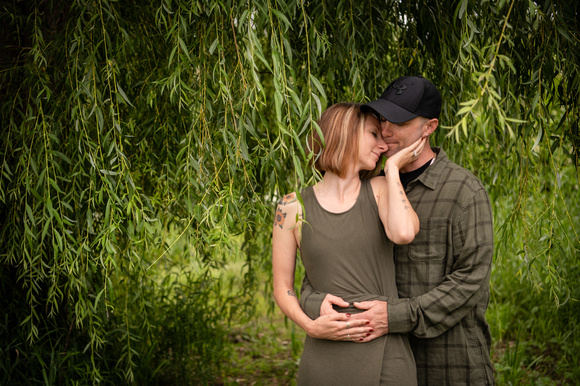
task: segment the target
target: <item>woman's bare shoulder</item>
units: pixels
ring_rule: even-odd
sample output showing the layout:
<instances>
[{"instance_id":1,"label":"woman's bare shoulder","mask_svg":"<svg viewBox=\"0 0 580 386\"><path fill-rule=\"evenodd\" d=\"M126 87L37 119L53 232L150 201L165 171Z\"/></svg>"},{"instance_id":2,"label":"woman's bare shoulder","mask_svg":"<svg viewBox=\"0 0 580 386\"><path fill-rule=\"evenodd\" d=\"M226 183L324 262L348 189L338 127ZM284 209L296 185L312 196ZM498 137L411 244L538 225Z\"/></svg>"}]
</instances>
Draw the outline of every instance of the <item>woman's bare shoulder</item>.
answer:
<instances>
[{"instance_id":1,"label":"woman's bare shoulder","mask_svg":"<svg viewBox=\"0 0 580 386\"><path fill-rule=\"evenodd\" d=\"M278 202L279 207L280 205L284 206L290 204L298 202L296 193L294 192L284 195Z\"/></svg>"},{"instance_id":2,"label":"woman's bare shoulder","mask_svg":"<svg viewBox=\"0 0 580 386\"><path fill-rule=\"evenodd\" d=\"M301 206L298 200L295 192L293 192L283 196L278 202L275 215L274 226L283 229L294 226L296 223L297 214L301 214Z\"/></svg>"},{"instance_id":3,"label":"woman's bare shoulder","mask_svg":"<svg viewBox=\"0 0 580 386\"><path fill-rule=\"evenodd\" d=\"M374 177L370 180L373 191L377 194L386 189L387 187L387 182L385 177L383 176L378 176Z\"/></svg>"}]
</instances>

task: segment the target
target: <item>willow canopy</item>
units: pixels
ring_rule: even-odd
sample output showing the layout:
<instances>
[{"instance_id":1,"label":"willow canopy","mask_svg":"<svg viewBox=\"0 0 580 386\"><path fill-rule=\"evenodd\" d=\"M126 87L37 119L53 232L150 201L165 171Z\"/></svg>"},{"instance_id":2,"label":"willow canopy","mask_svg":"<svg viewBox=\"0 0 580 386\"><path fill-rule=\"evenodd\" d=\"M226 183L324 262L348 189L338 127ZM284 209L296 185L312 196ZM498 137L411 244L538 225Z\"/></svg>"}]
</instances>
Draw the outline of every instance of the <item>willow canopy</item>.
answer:
<instances>
[{"instance_id":1,"label":"willow canopy","mask_svg":"<svg viewBox=\"0 0 580 386\"><path fill-rule=\"evenodd\" d=\"M49 383L143 382L165 374L195 374L199 382L211 380L222 356L222 326L232 318L250 314L255 290L270 287L257 276L269 268L272 218L277 197L312 181L305 139L325 107L339 101L365 102L378 96L389 81L401 75L421 74L440 87L445 104L433 144L444 147L452 159L473 171L486 184L494 205L496 236L495 266L517 263L519 275L541 291L549 291L558 305L570 298L570 266L579 252L580 54L579 2L572 1L398 1L348 1L48 0L28 1L10 0L0 5L0 173L0 307L5 311L0 322L0 379L7 383L30 378ZM190 369L179 362L182 355L197 359ZM219 273L234 265L238 276L226 278Z\"/></svg>"}]
</instances>

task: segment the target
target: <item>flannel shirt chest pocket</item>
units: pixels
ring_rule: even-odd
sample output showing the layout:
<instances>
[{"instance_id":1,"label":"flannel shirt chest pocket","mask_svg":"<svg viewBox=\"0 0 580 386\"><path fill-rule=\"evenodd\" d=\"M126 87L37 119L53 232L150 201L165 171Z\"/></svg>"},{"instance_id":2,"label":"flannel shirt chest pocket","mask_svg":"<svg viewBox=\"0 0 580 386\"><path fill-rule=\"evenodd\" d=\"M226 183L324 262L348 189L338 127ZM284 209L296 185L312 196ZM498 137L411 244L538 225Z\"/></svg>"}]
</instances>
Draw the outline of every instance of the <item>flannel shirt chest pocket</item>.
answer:
<instances>
[{"instance_id":1,"label":"flannel shirt chest pocket","mask_svg":"<svg viewBox=\"0 0 580 386\"><path fill-rule=\"evenodd\" d=\"M408 258L413 261L444 261L447 254L449 228L449 220L444 217L431 217L420 219L420 231L415 237L414 241L409 245L408 252Z\"/></svg>"}]
</instances>

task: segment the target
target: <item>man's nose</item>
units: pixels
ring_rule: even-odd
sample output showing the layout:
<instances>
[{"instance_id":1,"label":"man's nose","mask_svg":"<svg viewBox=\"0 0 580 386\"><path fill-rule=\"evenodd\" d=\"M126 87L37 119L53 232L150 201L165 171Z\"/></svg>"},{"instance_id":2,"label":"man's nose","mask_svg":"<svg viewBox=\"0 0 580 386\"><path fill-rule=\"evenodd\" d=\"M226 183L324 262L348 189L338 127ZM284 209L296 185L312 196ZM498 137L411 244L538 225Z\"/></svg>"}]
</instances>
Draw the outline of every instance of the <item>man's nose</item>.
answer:
<instances>
[{"instance_id":1,"label":"man's nose","mask_svg":"<svg viewBox=\"0 0 580 386\"><path fill-rule=\"evenodd\" d=\"M381 122L381 134L383 138L383 139L392 136L392 132L391 127L392 124L388 121L385 121Z\"/></svg>"}]
</instances>

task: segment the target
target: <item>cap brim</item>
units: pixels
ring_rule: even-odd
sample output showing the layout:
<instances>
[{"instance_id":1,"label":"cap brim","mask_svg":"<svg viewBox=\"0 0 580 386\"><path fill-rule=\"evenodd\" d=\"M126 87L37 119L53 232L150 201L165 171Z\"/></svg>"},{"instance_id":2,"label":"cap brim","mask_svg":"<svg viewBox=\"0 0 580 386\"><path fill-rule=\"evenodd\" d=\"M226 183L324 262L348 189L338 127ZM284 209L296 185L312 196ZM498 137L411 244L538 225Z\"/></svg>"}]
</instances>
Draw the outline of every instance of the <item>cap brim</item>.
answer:
<instances>
[{"instance_id":1,"label":"cap brim","mask_svg":"<svg viewBox=\"0 0 580 386\"><path fill-rule=\"evenodd\" d=\"M407 110L385 99L377 99L361 106L361 110L365 111L369 109L374 110L382 116L388 121L394 123L400 123L408 121L417 117L418 115L410 112Z\"/></svg>"}]
</instances>

